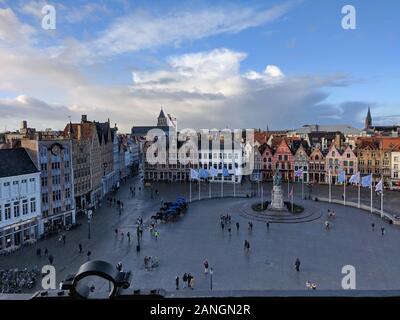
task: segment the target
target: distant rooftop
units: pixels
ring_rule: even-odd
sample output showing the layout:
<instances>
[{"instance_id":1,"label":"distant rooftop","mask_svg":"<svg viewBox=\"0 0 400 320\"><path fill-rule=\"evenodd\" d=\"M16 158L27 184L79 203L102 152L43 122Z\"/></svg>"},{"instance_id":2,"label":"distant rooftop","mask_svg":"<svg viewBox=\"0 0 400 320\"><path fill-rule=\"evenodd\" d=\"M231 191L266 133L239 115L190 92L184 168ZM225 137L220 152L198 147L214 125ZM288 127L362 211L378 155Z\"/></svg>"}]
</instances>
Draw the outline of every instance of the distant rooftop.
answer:
<instances>
[{"instance_id":1,"label":"distant rooftop","mask_svg":"<svg viewBox=\"0 0 400 320\"><path fill-rule=\"evenodd\" d=\"M336 125L305 125L302 127L295 130L296 134L307 134L313 132L340 132L346 135L357 135L361 134L361 130L356 128L349 125L342 125L338 124Z\"/></svg>"}]
</instances>

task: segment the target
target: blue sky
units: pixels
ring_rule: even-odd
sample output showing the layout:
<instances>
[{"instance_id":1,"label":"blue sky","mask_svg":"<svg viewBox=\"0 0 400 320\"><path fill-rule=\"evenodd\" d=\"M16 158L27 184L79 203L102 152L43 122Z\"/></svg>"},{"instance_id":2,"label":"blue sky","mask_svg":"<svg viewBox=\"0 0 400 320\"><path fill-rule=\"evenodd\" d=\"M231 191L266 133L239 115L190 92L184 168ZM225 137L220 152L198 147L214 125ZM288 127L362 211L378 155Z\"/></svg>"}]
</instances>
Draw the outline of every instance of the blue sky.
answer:
<instances>
[{"instance_id":1,"label":"blue sky","mask_svg":"<svg viewBox=\"0 0 400 320\"><path fill-rule=\"evenodd\" d=\"M293 128L306 123L345 123L360 127L367 108L370 104L374 120L379 123L400 123L399 100L398 90L400 81L398 56L400 52L400 2L395 0L371 1L310 0L266 1L88 1L0 0L0 63L3 67L0 77L0 128L15 129L23 117L38 128L62 128L70 116L75 121L85 112L90 119L101 120L109 118L124 131L128 131L132 124L153 124L161 106L178 118L181 127L220 127ZM57 30L41 29L42 7L46 4L54 5L57 13ZM341 25L341 9L348 3L356 8L356 30L344 30Z\"/></svg>"}]
</instances>

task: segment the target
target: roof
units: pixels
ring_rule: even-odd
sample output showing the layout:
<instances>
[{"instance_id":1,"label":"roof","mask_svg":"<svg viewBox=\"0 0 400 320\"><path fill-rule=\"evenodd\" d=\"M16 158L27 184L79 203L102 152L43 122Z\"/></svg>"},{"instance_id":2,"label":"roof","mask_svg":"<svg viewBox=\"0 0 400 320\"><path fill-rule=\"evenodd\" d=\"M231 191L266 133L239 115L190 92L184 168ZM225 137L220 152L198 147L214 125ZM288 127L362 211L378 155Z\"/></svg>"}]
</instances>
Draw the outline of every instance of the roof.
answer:
<instances>
[{"instance_id":1,"label":"roof","mask_svg":"<svg viewBox=\"0 0 400 320\"><path fill-rule=\"evenodd\" d=\"M24 148L19 148L15 149L0 149L0 178L16 176L35 173L39 172L35 165Z\"/></svg>"},{"instance_id":2,"label":"roof","mask_svg":"<svg viewBox=\"0 0 400 320\"><path fill-rule=\"evenodd\" d=\"M146 136L150 130L155 129L159 129L165 132L166 133L168 133L171 127L165 126L133 126L131 132L133 136Z\"/></svg>"},{"instance_id":3,"label":"roof","mask_svg":"<svg viewBox=\"0 0 400 320\"><path fill-rule=\"evenodd\" d=\"M158 119L159 118L166 118L166 117L162 108L161 109Z\"/></svg>"},{"instance_id":4,"label":"roof","mask_svg":"<svg viewBox=\"0 0 400 320\"><path fill-rule=\"evenodd\" d=\"M303 134L319 132L340 132L346 135L359 135L361 132L361 130L353 127L349 125L342 125L338 124L340 125L305 125L302 127L295 130L295 132L299 134Z\"/></svg>"}]
</instances>

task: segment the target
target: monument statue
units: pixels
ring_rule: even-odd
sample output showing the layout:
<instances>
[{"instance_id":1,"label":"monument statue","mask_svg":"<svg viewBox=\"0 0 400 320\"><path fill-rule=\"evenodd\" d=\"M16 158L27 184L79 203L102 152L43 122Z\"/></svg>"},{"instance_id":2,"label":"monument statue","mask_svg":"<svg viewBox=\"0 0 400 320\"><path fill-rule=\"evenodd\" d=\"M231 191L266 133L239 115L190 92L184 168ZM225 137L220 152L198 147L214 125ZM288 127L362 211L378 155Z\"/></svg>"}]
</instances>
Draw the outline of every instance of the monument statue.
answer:
<instances>
[{"instance_id":1,"label":"monument statue","mask_svg":"<svg viewBox=\"0 0 400 320\"><path fill-rule=\"evenodd\" d=\"M270 210L280 211L284 211L285 209L282 190L281 188L282 176L278 167L273 177L273 187L271 201Z\"/></svg>"},{"instance_id":2,"label":"monument statue","mask_svg":"<svg viewBox=\"0 0 400 320\"><path fill-rule=\"evenodd\" d=\"M273 177L273 185L275 186L279 186L279 187L281 186L282 176L280 172L279 167L278 169L275 173Z\"/></svg>"}]
</instances>

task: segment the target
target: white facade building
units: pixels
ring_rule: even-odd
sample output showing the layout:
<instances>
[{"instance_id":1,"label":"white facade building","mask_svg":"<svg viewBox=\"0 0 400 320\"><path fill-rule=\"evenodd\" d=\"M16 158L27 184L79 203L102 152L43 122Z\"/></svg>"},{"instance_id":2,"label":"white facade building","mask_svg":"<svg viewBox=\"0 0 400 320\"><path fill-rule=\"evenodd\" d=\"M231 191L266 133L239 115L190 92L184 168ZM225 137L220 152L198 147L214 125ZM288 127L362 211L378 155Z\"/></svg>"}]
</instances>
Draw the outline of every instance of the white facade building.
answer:
<instances>
[{"instance_id":1,"label":"white facade building","mask_svg":"<svg viewBox=\"0 0 400 320\"><path fill-rule=\"evenodd\" d=\"M400 151L392 151L391 154L391 179L390 188L393 190L400 190Z\"/></svg>"},{"instance_id":2,"label":"white facade building","mask_svg":"<svg viewBox=\"0 0 400 320\"><path fill-rule=\"evenodd\" d=\"M41 210L40 173L24 148L19 149L8 149L0 150L0 250L21 245L32 239L37 239L43 232L40 222Z\"/></svg>"}]
</instances>

